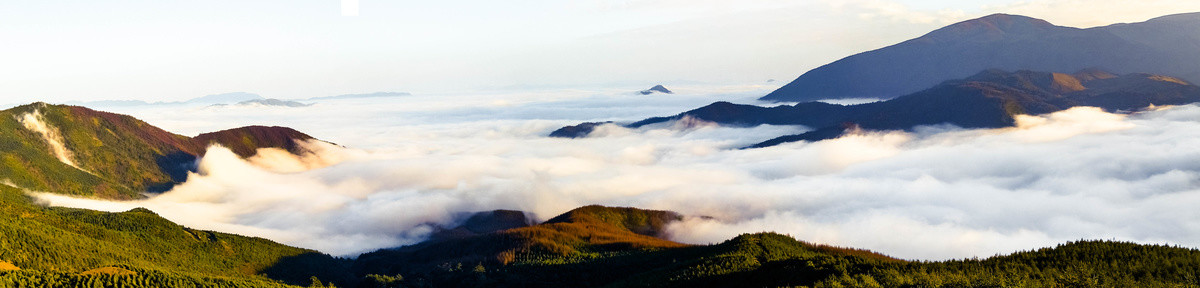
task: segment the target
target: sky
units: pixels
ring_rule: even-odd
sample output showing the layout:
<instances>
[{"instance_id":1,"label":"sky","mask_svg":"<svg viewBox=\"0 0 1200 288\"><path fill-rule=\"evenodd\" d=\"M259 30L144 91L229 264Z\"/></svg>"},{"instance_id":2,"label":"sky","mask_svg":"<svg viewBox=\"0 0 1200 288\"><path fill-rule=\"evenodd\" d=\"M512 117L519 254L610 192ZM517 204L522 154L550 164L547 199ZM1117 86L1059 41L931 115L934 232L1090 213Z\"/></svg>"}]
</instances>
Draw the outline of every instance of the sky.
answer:
<instances>
[{"instance_id":1,"label":"sky","mask_svg":"<svg viewBox=\"0 0 1200 288\"><path fill-rule=\"evenodd\" d=\"M634 0L406 1L356 0L357 11L344 13L341 0L299 1L88 1L65 0L59 1L6 1L0 4L0 66L0 103L52 102L136 99L150 101L177 101L213 94L243 91L284 99L386 91L425 93L607 87L637 87L658 84L757 84L771 79L789 81L806 71L842 57L903 41L955 22L1000 12L1023 14L1066 26L1083 27L1142 21L1167 14L1200 11L1200 2L1181 0L1121 1L1046 0L924 1L880 0L805 0Z\"/></svg>"}]
</instances>

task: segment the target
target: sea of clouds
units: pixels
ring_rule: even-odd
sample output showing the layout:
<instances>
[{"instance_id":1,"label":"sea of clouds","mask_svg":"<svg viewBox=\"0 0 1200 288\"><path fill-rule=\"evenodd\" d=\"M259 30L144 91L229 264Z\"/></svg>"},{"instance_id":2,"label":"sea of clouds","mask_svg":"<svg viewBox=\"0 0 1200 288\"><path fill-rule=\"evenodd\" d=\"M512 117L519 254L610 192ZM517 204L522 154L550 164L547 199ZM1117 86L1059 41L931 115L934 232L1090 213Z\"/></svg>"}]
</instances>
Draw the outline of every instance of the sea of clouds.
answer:
<instances>
[{"instance_id":1,"label":"sea of clouds","mask_svg":"<svg viewBox=\"0 0 1200 288\"><path fill-rule=\"evenodd\" d=\"M376 99L330 100L299 108L154 106L97 108L132 115L184 136L251 124L289 126L338 145L312 141L308 146L319 153L301 159L273 150L244 161L222 147L212 147L187 182L166 193L140 201L108 202L38 193L38 197L53 205L116 211L145 207L189 227L257 236L337 255L349 255L422 241L437 225L452 226L468 212L502 209L531 211L544 220L587 203L678 211L691 217L670 227L673 240L701 244L720 242L744 232L777 231L805 241L870 249L900 258L929 260L986 256L1038 248L1078 239L1110 239L1200 247L1200 152L1200 106L1167 107L1130 115L1109 114L1093 108L1078 108L1048 115L1021 118L1016 128L968 130L945 126L924 127L913 132L862 132L832 140L744 150L736 148L809 129L797 126L722 127L694 121L632 130L607 124L585 139L546 138L548 133L562 126L589 121L630 121L675 114L721 100L747 104L776 87L757 86L719 87L677 87L679 94L638 95L630 90L561 91L424 95Z\"/></svg>"}]
</instances>

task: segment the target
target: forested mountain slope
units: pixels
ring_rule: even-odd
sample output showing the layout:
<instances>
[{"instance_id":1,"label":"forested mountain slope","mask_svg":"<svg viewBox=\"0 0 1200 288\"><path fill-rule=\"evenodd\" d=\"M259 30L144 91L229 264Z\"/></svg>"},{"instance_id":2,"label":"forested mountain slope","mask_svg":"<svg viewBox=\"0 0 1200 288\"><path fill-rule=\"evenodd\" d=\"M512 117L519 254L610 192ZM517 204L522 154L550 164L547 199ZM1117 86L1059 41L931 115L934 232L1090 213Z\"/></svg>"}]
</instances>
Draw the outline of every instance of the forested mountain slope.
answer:
<instances>
[{"instance_id":1,"label":"forested mountain slope","mask_svg":"<svg viewBox=\"0 0 1200 288\"><path fill-rule=\"evenodd\" d=\"M180 281L199 281L203 283L243 282L248 283L273 283L278 280L294 284L307 284L314 275L324 281L350 283L354 280L347 272L348 262L310 250L290 247L263 239L186 228L162 218L149 210L139 209L118 213L110 213L79 209L40 206L20 190L4 185L0 185L0 225L0 260L20 269L15 272L0 272L0 282L47 278L70 282L84 272L132 270ZM121 269L103 269L116 266Z\"/></svg>"},{"instance_id":2,"label":"forested mountain slope","mask_svg":"<svg viewBox=\"0 0 1200 288\"><path fill-rule=\"evenodd\" d=\"M0 181L6 181L19 187L40 191L114 199L132 199L141 197L140 193L148 191L163 191L185 180L187 171L194 168L195 162L209 144L220 144L232 149L243 157L252 156L255 149L270 147L283 148L298 154L305 153L296 143L314 138L289 128L254 126L203 134L194 138L171 133L129 116L92 110L84 107L35 103L0 111Z\"/></svg>"}]
</instances>

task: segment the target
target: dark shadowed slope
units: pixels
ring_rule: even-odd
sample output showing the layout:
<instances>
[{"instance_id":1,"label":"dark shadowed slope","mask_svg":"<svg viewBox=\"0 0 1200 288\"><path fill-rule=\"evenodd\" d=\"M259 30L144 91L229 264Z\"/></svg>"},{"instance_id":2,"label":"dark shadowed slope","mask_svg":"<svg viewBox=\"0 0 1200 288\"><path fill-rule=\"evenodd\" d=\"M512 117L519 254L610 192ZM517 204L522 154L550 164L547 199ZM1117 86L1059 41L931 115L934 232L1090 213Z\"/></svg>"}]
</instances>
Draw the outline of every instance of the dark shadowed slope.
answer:
<instances>
[{"instance_id":1,"label":"dark shadowed slope","mask_svg":"<svg viewBox=\"0 0 1200 288\"><path fill-rule=\"evenodd\" d=\"M490 211L472 213L458 226L451 229L440 227L430 236L430 241L436 241L460 238L472 237L504 230L530 226L536 224L534 219L527 213L522 211L508 210L494 210Z\"/></svg>"},{"instance_id":2,"label":"dark shadowed slope","mask_svg":"<svg viewBox=\"0 0 1200 288\"><path fill-rule=\"evenodd\" d=\"M253 155L256 148L274 147L287 149L294 153L301 153L296 141L308 140L312 137L288 128L254 126L209 133L193 138L171 133L129 116L92 110L84 107L35 103L0 111L0 178L22 188L55 193L94 196L112 199L128 199L140 197L140 191L161 191L183 181L196 158L203 155L207 146L214 143L229 147L243 157Z\"/></svg>"},{"instance_id":3,"label":"dark shadowed slope","mask_svg":"<svg viewBox=\"0 0 1200 288\"><path fill-rule=\"evenodd\" d=\"M779 125L803 125L817 129L804 134L784 136L762 142L750 147L763 147L797 141L814 141L839 137L848 129L891 130L905 130L924 125L949 124L965 128L987 128L1006 127L1014 124L1014 115L1023 114L1037 115L1054 112L1078 106L1094 106L1110 111L1127 111L1141 109L1151 105L1177 105L1200 101L1200 88L1180 79L1166 76L1146 74L1130 74L1119 76L1096 69L1088 69L1072 74L1026 71L1009 72L994 69L981 72L965 79L948 81L926 90L886 101L854 105L840 105L817 102L800 103L792 106L766 107L719 102L673 116L651 118L626 125L632 128L690 117L694 119L732 126ZM571 130L574 135L585 136L594 126L569 126L559 130Z\"/></svg>"},{"instance_id":4,"label":"dark shadowed slope","mask_svg":"<svg viewBox=\"0 0 1200 288\"><path fill-rule=\"evenodd\" d=\"M1200 80L1200 53L1195 53L1200 47L1200 12L1160 17L1139 23L1114 25L1084 29L1056 26L1043 20L1015 15L997 14L958 23L933 31L921 37L883 48L853 55L808 71L788 84L762 98L768 101L811 101L823 99L862 98L887 99L916 92L946 80L963 78L984 69L1055 71L1075 71L1090 67L1099 67L1118 73L1143 72L1178 76L1191 81Z\"/></svg>"}]
</instances>

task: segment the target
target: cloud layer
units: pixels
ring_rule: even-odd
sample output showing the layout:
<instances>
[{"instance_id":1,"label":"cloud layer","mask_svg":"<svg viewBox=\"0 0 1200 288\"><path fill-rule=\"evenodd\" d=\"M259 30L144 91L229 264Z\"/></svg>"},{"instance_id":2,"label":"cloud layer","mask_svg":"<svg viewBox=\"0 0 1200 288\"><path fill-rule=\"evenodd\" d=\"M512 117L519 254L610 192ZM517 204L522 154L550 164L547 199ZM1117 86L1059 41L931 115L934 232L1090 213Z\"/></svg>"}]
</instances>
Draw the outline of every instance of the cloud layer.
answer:
<instances>
[{"instance_id":1,"label":"cloud layer","mask_svg":"<svg viewBox=\"0 0 1200 288\"><path fill-rule=\"evenodd\" d=\"M595 120L635 120L643 117L673 114L717 100L748 101L770 87L735 87L718 94L715 87L669 87L680 94L648 97L625 91L562 91L539 93L421 97L323 102L311 107L252 110L173 107L126 108L127 112L175 132L252 124L287 125L351 148L323 147L319 162L307 162L274 154L245 161L218 147L210 148L197 174L174 190L144 201L115 203L40 195L52 204L115 211L144 206L187 226L258 236L343 256L420 241L436 225L453 225L466 212L500 209L526 210L547 218L585 204L600 204L671 210L715 219L692 218L671 228L675 240L693 243L715 243L745 232L776 231L819 243L866 248L902 258L939 259L984 256L1042 247L1065 241L1098 238L1200 246L1200 213L1193 209L1200 196L1200 107L1183 106L1124 116L1089 108L1078 108L1040 117L1022 117L1017 128L968 131L951 127L926 127L913 132L863 132L833 140L746 150L731 149L778 136L806 131L806 127L780 126L733 128L693 123L679 123L634 130L610 126L585 139L545 138L546 134L562 125Z\"/></svg>"}]
</instances>

